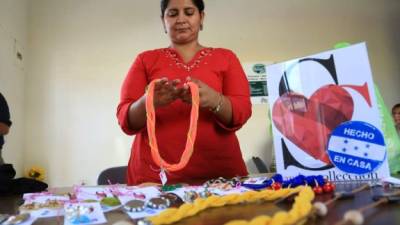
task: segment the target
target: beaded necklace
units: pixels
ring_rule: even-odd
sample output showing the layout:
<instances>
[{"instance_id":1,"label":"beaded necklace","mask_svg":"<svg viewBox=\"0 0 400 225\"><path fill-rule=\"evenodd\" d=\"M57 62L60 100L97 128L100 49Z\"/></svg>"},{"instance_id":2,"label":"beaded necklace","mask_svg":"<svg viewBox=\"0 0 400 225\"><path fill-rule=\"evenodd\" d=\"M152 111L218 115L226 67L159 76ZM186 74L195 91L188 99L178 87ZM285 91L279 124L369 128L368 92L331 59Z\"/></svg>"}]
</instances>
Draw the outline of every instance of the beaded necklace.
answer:
<instances>
[{"instance_id":1,"label":"beaded necklace","mask_svg":"<svg viewBox=\"0 0 400 225\"><path fill-rule=\"evenodd\" d=\"M157 143L155 132L155 123L156 121L154 105L153 101L154 97L154 87L157 80L153 80L148 86L148 91L146 101L146 106L147 128L149 139L149 143L151 150L151 154L154 161L162 170L171 171L177 171L183 169L187 164L193 152L193 148L196 136L197 128L197 124L199 112L199 91L197 85L191 82L187 83L190 88L191 93L192 97L192 105L189 130L187 137L186 145L180 160L177 164L170 164L161 157Z\"/></svg>"},{"instance_id":2,"label":"beaded necklace","mask_svg":"<svg viewBox=\"0 0 400 225\"><path fill-rule=\"evenodd\" d=\"M282 188L292 188L304 185L312 187L314 192L317 194L328 193L332 192L336 189L335 184L324 179L323 175L309 176L299 175L295 177L291 178L287 180L284 180L282 174L275 174L269 179L265 179L263 182L255 184L249 183L242 183L241 185L247 188L255 190L259 190L269 188L276 190Z\"/></svg>"}]
</instances>

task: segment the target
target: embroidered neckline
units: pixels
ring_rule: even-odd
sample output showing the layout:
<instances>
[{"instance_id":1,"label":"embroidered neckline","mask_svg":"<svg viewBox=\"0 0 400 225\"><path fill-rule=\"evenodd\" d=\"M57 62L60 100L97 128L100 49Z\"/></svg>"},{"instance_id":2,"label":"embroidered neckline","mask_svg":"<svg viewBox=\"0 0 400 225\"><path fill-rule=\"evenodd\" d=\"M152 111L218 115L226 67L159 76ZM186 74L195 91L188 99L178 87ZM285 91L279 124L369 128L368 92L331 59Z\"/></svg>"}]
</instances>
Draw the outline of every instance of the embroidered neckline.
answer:
<instances>
[{"instance_id":1,"label":"embroidered neckline","mask_svg":"<svg viewBox=\"0 0 400 225\"><path fill-rule=\"evenodd\" d=\"M204 48L200 50L195 54L194 58L187 63L184 63L178 53L173 49L169 48L162 49L168 57L174 62L177 67L183 68L184 70L189 71L193 70L194 68L198 68L200 63L201 63L206 56L210 55L213 50L213 48Z\"/></svg>"}]
</instances>

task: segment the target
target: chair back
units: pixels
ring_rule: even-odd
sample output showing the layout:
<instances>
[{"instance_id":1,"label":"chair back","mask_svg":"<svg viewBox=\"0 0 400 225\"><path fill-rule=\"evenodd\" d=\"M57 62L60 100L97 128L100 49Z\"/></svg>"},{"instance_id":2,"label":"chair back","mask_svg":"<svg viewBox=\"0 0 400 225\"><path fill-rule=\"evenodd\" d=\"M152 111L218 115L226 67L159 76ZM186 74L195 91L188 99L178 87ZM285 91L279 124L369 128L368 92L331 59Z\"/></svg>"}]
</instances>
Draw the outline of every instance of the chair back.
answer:
<instances>
[{"instance_id":1,"label":"chair back","mask_svg":"<svg viewBox=\"0 0 400 225\"><path fill-rule=\"evenodd\" d=\"M121 166L119 167L113 167L103 170L99 175L97 180L97 184L99 185L118 184L126 184L126 176L127 166Z\"/></svg>"},{"instance_id":2,"label":"chair back","mask_svg":"<svg viewBox=\"0 0 400 225\"><path fill-rule=\"evenodd\" d=\"M270 171L267 165L266 164L261 158L257 157L252 157L252 159L259 173L269 173Z\"/></svg>"}]
</instances>

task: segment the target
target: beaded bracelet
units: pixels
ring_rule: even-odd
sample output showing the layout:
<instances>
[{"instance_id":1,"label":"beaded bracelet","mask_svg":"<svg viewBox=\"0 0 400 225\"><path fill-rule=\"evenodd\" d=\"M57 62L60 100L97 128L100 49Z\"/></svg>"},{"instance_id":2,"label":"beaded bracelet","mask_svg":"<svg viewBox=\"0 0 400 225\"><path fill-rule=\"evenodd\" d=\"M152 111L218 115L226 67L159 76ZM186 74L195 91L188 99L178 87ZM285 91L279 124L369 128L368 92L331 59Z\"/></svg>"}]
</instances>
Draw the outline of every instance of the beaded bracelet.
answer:
<instances>
[{"instance_id":1,"label":"beaded bracelet","mask_svg":"<svg viewBox=\"0 0 400 225\"><path fill-rule=\"evenodd\" d=\"M313 187L313 191L317 194L327 193L331 192L335 190L335 185L332 183L325 180L322 175L310 176L299 175L287 180L283 180L283 176L280 174L275 174L269 179L264 180L261 184L257 184L243 183L241 185L247 188L255 190L259 190L267 188L271 188L272 189L277 190L281 188L292 188L304 185Z\"/></svg>"},{"instance_id":2,"label":"beaded bracelet","mask_svg":"<svg viewBox=\"0 0 400 225\"><path fill-rule=\"evenodd\" d=\"M219 100L217 106L214 107L209 110L215 114L219 112L221 110L223 101L223 95L219 93Z\"/></svg>"}]
</instances>

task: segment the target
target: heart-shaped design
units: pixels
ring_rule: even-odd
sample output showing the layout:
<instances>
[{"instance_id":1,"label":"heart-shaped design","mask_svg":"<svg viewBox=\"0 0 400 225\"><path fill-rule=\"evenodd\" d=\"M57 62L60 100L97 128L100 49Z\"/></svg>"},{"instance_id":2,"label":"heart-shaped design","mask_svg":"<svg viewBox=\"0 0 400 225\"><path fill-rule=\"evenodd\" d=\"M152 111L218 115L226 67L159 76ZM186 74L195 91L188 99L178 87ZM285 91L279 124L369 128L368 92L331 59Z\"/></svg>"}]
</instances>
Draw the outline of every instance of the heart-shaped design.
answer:
<instances>
[{"instance_id":1,"label":"heart-shaped design","mask_svg":"<svg viewBox=\"0 0 400 225\"><path fill-rule=\"evenodd\" d=\"M333 129L342 123L351 119L354 111L354 103L352 97L343 87L336 85L327 85L320 88L308 99L303 95L291 92L282 95L274 104L272 112L272 118L275 125L280 132L288 139L307 154L327 164L331 164L326 149L329 137Z\"/></svg>"}]
</instances>

